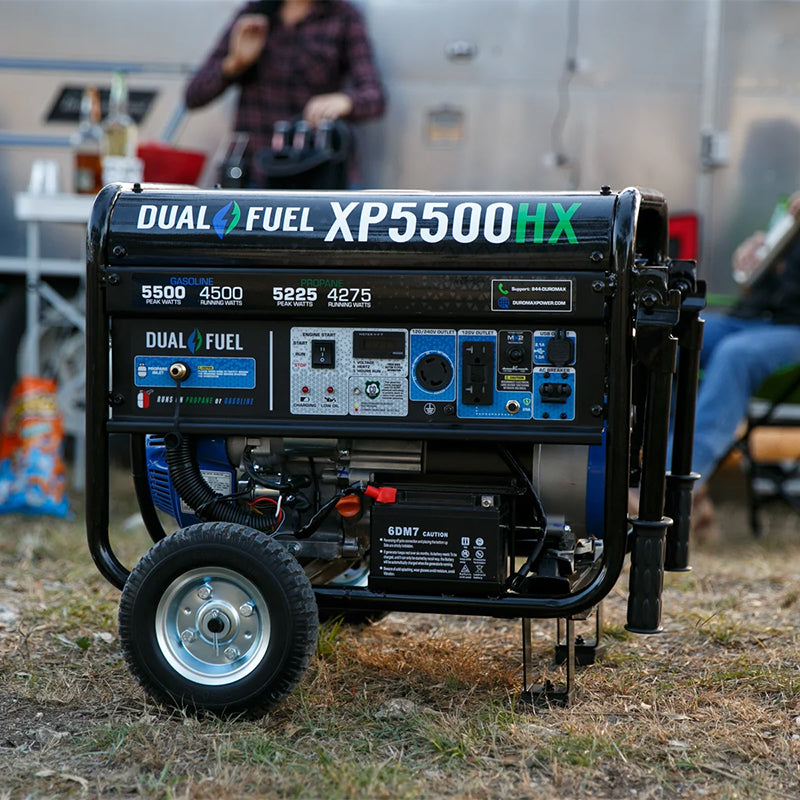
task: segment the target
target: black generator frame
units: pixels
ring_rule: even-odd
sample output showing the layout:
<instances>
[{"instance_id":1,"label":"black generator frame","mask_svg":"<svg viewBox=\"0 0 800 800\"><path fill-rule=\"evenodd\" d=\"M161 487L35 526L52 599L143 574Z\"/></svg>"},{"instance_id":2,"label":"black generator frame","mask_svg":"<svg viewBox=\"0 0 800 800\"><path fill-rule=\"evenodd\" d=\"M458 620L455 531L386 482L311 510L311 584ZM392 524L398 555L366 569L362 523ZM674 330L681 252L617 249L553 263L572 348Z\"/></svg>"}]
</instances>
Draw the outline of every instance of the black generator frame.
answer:
<instances>
[{"instance_id":1,"label":"black generator frame","mask_svg":"<svg viewBox=\"0 0 800 800\"><path fill-rule=\"evenodd\" d=\"M492 597L380 592L364 588L322 586L313 588L320 611L359 612L404 611L519 618L528 624L532 618L568 620L566 651L571 665L574 658L571 621L590 615L616 584L629 551L631 558L627 629L643 634L661 631L661 595L664 570L688 570L688 539L692 485L698 476L691 472L693 426L705 285L696 279L694 262L673 262L668 257L668 209L661 193L635 188L614 192L603 186L599 192L579 194L583 203L614 203L607 252L600 246L586 254L598 273L590 288L604 297L607 311L607 348L613 355L609 364L605 406L596 412L605 419L606 443L602 567L588 586L568 596L532 597L505 592ZM133 480L145 524L154 542L166 536L148 490L144 458L145 435L154 432L146 420L114 421L111 411L120 401L111 391L109 360L111 318L107 295L127 269L128 252L109 233L109 223L120 196L170 190L186 202L209 197L199 190L112 183L97 196L88 229L86 358L86 401L86 519L89 550L100 572L113 585L122 589L130 572L114 552L110 537L110 435L125 434L131 438ZM336 420L337 435L404 439L427 438L455 439L466 434L463 424L439 429L406 421L386 422ZM181 429L189 433L230 435L249 432L275 436L311 435L330 428L329 420L278 421L268 430L253 431L248 420L217 421L181 419ZM374 248L351 260L351 268L392 269L398 262L395 254ZM475 439L496 440L498 427L471 421L467 434ZM550 435L540 431L529 437L530 443L571 443L569 430ZM296 246L287 254L292 258L318 259L323 266L330 256ZM639 514L628 518L629 488L639 487ZM670 433L670 399L674 389L677 400L676 425ZM217 190L220 202L247 194ZM674 437L671 470L667 470L668 436ZM560 195L527 193L529 199L561 199ZM257 254L247 251L241 266L252 266ZM491 271L491 263L484 257L482 267ZM311 199L331 196L307 193ZM339 193L350 199L359 193ZM525 440L516 429L515 441Z\"/></svg>"}]
</instances>

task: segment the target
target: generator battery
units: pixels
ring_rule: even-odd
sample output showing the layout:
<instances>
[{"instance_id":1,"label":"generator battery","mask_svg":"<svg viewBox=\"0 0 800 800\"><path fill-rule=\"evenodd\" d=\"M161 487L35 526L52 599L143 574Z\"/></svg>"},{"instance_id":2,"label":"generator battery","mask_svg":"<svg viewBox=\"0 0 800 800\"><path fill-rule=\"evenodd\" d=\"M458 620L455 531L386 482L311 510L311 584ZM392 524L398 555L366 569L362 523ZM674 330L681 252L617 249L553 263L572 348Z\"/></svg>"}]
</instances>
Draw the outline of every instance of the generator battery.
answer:
<instances>
[{"instance_id":1,"label":"generator battery","mask_svg":"<svg viewBox=\"0 0 800 800\"><path fill-rule=\"evenodd\" d=\"M510 498L490 490L471 487L435 488L416 486L398 488L397 501L392 504L374 504L371 514L371 550L369 587L378 591L456 594L497 594L504 589L507 576L507 535L510 512Z\"/></svg>"}]
</instances>

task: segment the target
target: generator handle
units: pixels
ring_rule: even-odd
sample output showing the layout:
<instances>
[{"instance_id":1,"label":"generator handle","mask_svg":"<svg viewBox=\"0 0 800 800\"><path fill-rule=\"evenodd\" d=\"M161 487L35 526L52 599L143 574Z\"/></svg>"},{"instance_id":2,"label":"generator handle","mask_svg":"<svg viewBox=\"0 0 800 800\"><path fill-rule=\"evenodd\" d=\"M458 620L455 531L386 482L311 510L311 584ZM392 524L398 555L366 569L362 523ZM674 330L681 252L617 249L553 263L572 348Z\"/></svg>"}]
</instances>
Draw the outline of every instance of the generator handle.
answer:
<instances>
[{"instance_id":1,"label":"generator handle","mask_svg":"<svg viewBox=\"0 0 800 800\"><path fill-rule=\"evenodd\" d=\"M113 585L121 590L130 572L116 557L109 541L109 479L108 406L113 400L109 395L109 333L105 326L104 285L108 277L102 264L107 263L108 227L112 209L122 188L122 184L109 184L98 193L93 206L87 230L86 329L86 439L87 443L85 493L87 535L90 552L100 573Z\"/></svg>"},{"instance_id":2,"label":"generator handle","mask_svg":"<svg viewBox=\"0 0 800 800\"><path fill-rule=\"evenodd\" d=\"M667 533L665 561L665 570L670 571L690 571L689 560L690 519L694 483L700 476L692 470L692 463L696 404L700 357L702 346L704 322L699 315L705 306L706 282L689 280L681 308L681 319L677 329L679 353L671 467L666 476L666 495L665 514L674 521ZM694 277L694 264L690 263L688 273L690 279Z\"/></svg>"}]
</instances>

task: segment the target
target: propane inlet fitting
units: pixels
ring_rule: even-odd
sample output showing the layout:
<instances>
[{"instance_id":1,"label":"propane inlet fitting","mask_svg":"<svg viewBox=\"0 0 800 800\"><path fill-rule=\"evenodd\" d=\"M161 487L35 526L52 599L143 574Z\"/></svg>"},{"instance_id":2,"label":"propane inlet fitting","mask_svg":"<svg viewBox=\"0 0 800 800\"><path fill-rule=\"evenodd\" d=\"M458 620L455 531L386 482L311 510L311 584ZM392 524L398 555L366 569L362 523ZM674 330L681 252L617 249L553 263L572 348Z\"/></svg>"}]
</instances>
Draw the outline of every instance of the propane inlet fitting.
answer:
<instances>
[{"instance_id":1,"label":"propane inlet fitting","mask_svg":"<svg viewBox=\"0 0 800 800\"><path fill-rule=\"evenodd\" d=\"M177 382L182 382L188 378L190 374L190 368L185 364L181 362L177 362L169 366L168 373L171 378Z\"/></svg>"}]
</instances>

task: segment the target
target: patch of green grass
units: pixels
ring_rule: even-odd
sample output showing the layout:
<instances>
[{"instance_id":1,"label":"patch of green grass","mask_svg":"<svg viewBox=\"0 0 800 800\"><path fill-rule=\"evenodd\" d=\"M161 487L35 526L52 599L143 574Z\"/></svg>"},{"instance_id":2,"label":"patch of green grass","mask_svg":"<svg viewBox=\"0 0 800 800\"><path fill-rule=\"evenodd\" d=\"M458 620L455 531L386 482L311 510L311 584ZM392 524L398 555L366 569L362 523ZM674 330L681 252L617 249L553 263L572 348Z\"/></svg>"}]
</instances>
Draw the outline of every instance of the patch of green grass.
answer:
<instances>
[{"instance_id":1,"label":"patch of green grass","mask_svg":"<svg viewBox=\"0 0 800 800\"><path fill-rule=\"evenodd\" d=\"M59 608L54 609L62 625L61 630L67 630L79 628L89 628L95 631L107 631L116 633L117 627L117 621L118 603L107 599L71 593L60 598Z\"/></svg>"},{"instance_id":2,"label":"patch of green grass","mask_svg":"<svg viewBox=\"0 0 800 800\"><path fill-rule=\"evenodd\" d=\"M333 654L343 625L343 617L334 617L336 618L320 623L316 654L321 658L326 658Z\"/></svg>"},{"instance_id":3,"label":"patch of green grass","mask_svg":"<svg viewBox=\"0 0 800 800\"><path fill-rule=\"evenodd\" d=\"M607 638L616 641L630 641L635 637L621 624L609 624L607 623L603 625L602 634L603 638Z\"/></svg>"},{"instance_id":4,"label":"patch of green grass","mask_svg":"<svg viewBox=\"0 0 800 800\"><path fill-rule=\"evenodd\" d=\"M328 759L321 762L321 769L322 780L300 796L324 797L328 800L363 800L367 798L392 798L392 800L415 799L420 797L419 786L413 776L414 772L412 763L403 763L402 756L398 755L372 761L335 761Z\"/></svg>"},{"instance_id":5,"label":"patch of green grass","mask_svg":"<svg viewBox=\"0 0 800 800\"><path fill-rule=\"evenodd\" d=\"M797 697L800 692L800 675L797 674L796 665L780 668L759 660L751 660L746 656L742 656L732 661L724 661L706 662L704 667L690 683L697 686L725 691L728 687L734 688L740 692L746 691L791 697Z\"/></svg>"},{"instance_id":6,"label":"patch of green grass","mask_svg":"<svg viewBox=\"0 0 800 800\"><path fill-rule=\"evenodd\" d=\"M556 733L543 740L541 744L535 749L531 757L531 765L541 769L551 769L554 764L564 764L576 767L593 767L599 760L618 759L622 753L618 746L609 736L572 733Z\"/></svg>"},{"instance_id":7,"label":"patch of green grass","mask_svg":"<svg viewBox=\"0 0 800 800\"><path fill-rule=\"evenodd\" d=\"M294 753L293 749L289 747L287 741L267 734L260 734L246 733L226 740L219 746L218 755L220 760L233 764L260 767L277 767L289 760Z\"/></svg>"},{"instance_id":8,"label":"patch of green grass","mask_svg":"<svg viewBox=\"0 0 800 800\"><path fill-rule=\"evenodd\" d=\"M696 593L702 587L695 572L669 572L665 573L664 582L664 588L668 591L674 591L682 593Z\"/></svg>"},{"instance_id":9,"label":"patch of green grass","mask_svg":"<svg viewBox=\"0 0 800 800\"><path fill-rule=\"evenodd\" d=\"M140 773L137 778L140 792L144 797L151 797L158 800L176 800L187 796L184 787L187 782L187 776L176 771L176 766L167 762L158 773Z\"/></svg>"},{"instance_id":10,"label":"patch of green grass","mask_svg":"<svg viewBox=\"0 0 800 800\"><path fill-rule=\"evenodd\" d=\"M508 697L501 700L489 699L488 704L480 706L474 714L476 722L490 731L507 731L519 721L519 713L515 709L513 698Z\"/></svg>"},{"instance_id":11,"label":"patch of green grass","mask_svg":"<svg viewBox=\"0 0 800 800\"><path fill-rule=\"evenodd\" d=\"M714 615L698 621L697 630L708 638L712 643L725 647L731 647L740 643L742 635L742 627L740 623L736 623L727 619L724 615Z\"/></svg>"},{"instance_id":12,"label":"patch of green grass","mask_svg":"<svg viewBox=\"0 0 800 800\"><path fill-rule=\"evenodd\" d=\"M98 756L103 756L105 762L109 763L113 761L120 750L126 745L131 735L135 733L136 725L118 723L99 725L84 739L82 749Z\"/></svg>"},{"instance_id":13,"label":"patch of green grass","mask_svg":"<svg viewBox=\"0 0 800 800\"><path fill-rule=\"evenodd\" d=\"M430 727L427 733L428 741L438 755L447 760L467 760L472 753L472 738L469 730L460 729L450 729L437 725Z\"/></svg>"}]
</instances>

